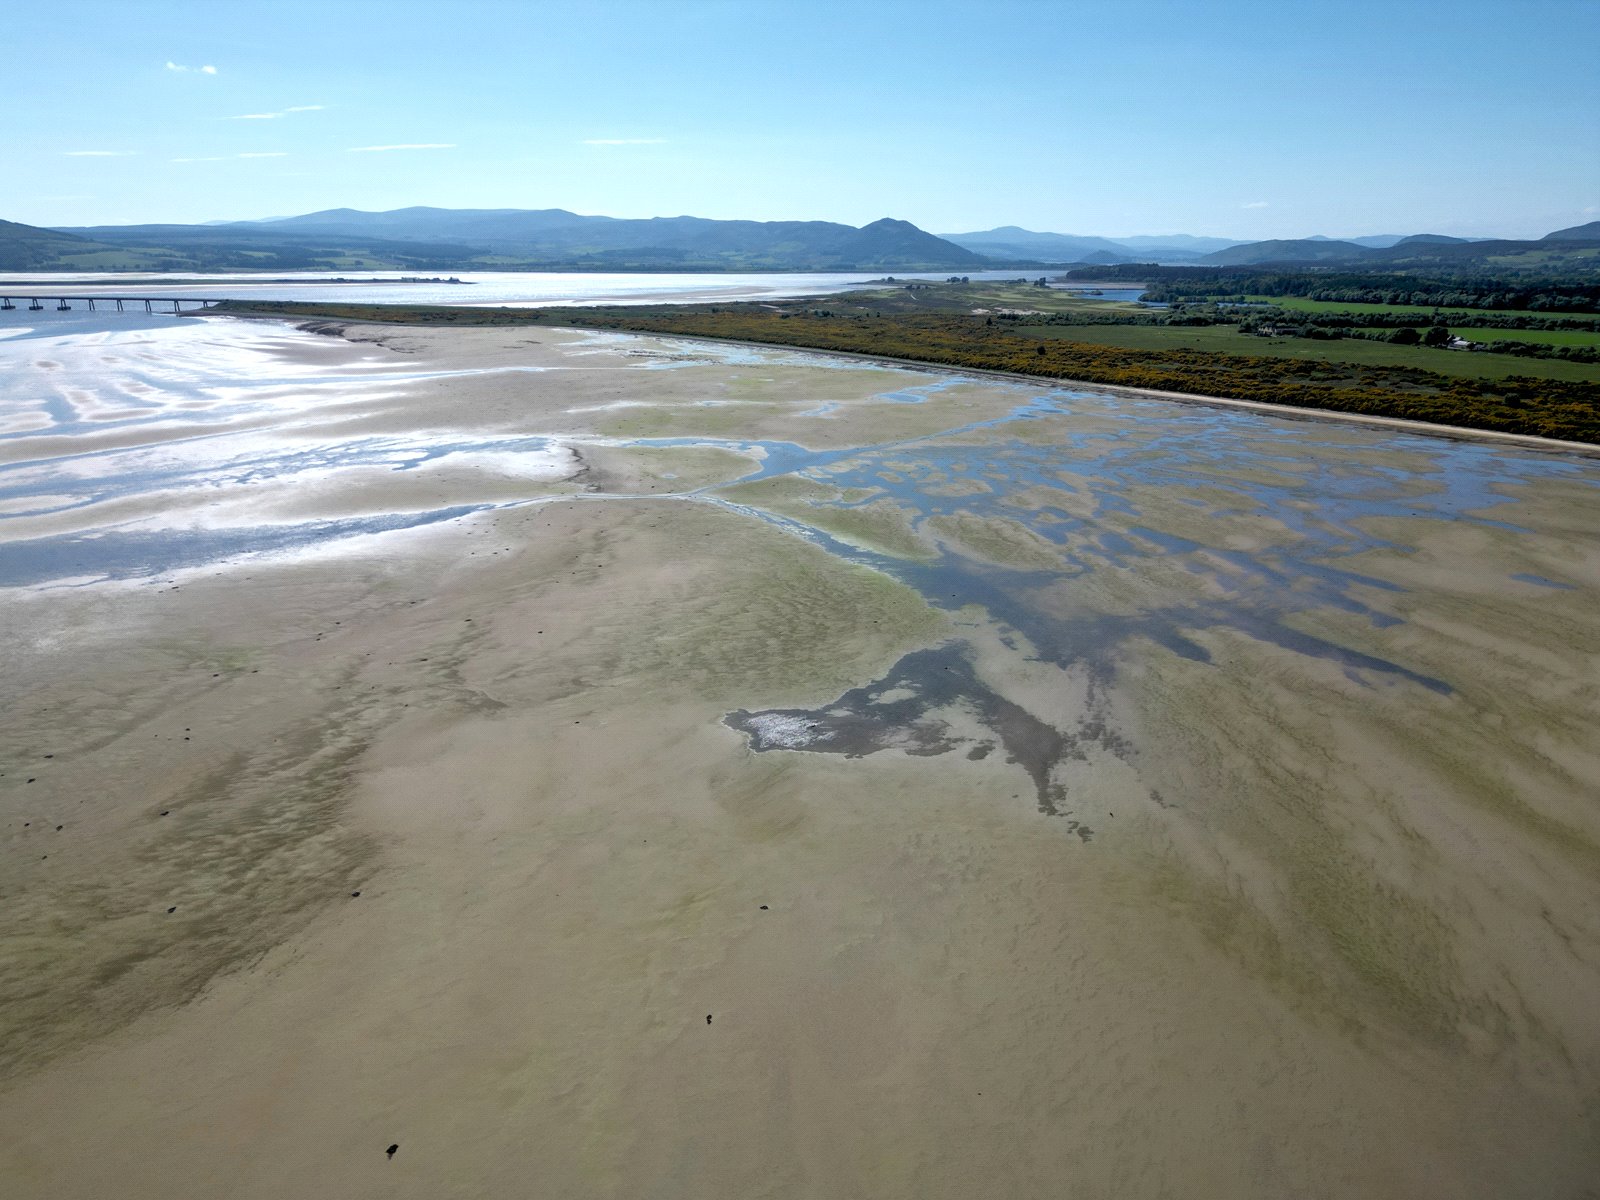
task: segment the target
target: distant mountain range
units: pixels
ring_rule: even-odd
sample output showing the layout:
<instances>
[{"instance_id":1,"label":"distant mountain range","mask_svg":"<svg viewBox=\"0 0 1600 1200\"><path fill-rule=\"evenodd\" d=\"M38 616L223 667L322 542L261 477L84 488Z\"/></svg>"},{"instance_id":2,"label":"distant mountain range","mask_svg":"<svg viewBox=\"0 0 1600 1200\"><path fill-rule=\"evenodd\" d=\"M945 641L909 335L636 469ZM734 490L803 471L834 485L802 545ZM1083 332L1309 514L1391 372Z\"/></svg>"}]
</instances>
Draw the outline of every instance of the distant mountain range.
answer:
<instances>
[{"instance_id":1,"label":"distant mountain range","mask_svg":"<svg viewBox=\"0 0 1600 1200\"><path fill-rule=\"evenodd\" d=\"M791 271L980 270L991 264L984 257L938 238L903 220L883 219L859 228L831 222L720 221L689 217L624 220L553 210L458 210L413 208L375 213L338 209L280 219L219 224L102 226L47 229L0 221L0 270L180 270L413 269L417 270L528 269L632 271L695 270Z\"/></svg>"},{"instance_id":2,"label":"distant mountain range","mask_svg":"<svg viewBox=\"0 0 1600 1200\"><path fill-rule=\"evenodd\" d=\"M1600 268L1600 221L1550 233L1540 240L1465 239L1435 234L1409 235L1383 245L1361 244L1379 239L1341 241L1317 238L1266 241L1237 245L1200 258L1197 265L1229 266L1294 265L1337 265L1383 269L1419 267L1434 264L1442 267L1495 266L1510 269L1527 269L1556 264L1590 270Z\"/></svg>"},{"instance_id":3,"label":"distant mountain range","mask_svg":"<svg viewBox=\"0 0 1600 1200\"><path fill-rule=\"evenodd\" d=\"M1198 261L1206 254L1239 244L1236 240L1185 235L1155 236L1144 235L1119 239L1034 232L1012 225L986 231L940 235L947 241L991 258L1096 264L1156 261L1169 265Z\"/></svg>"},{"instance_id":4,"label":"distant mountain range","mask_svg":"<svg viewBox=\"0 0 1600 1200\"><path fill-rule=\"evenodd\" d=\"M557 210L411 208L381 212L333 209L303 215L242 222L45 228L0 221L0 271L123 270L165 271L341 269L464 270L959 271L1076 265L1363 266L1381 269L1435 266L1452 269L1489 265L1511 269L1600 269L1600 221L1557 231L1538 241L1471 240L1431 234L1375 235L1346 239L1315 237L1245 243L1183 234L1111 238L1030 231L1016 226L938 237L902 220L883 219L861 227L821 221L766 222L677 217L626 220Z\"/></svg>"},{"instance_id":5,"label":"distant mountain range","mask_svg":"<svg viewBox=\"0 0 1600 1200\"><path fill-rule=\"evenodd\" d=\"M179 259L187 269L256 268L280 270L317 266L334 268L659 270L844 271L982 269L987 260L900 220L883 219L859 228L831 222L762 222L679 217L630 220L581 215L564 210L458 210L416 207L385 212L336 209L286 218L222 224L71 227L50 232L80 237L102 250L110 248L154 266L169 266ZM90 252L81 246L74 259Z\"/></svg>"},{"instance_id":6,"label":"distant mountain range","mask_svg":"<svg viewBox=\"0 0 1600 1200\"><path fill-rule=\"evenodd\" d=\"M1567 228L1550 233L1542 240L1547 241L1600 241L1600 219L1581 225Z\"/></svg>"},{"instance_id":7,"label":"distant mountain range","mask_svg":"<svg viewBox=\"0 0 1600 1200\"><path fill-rule=\"evenodd\" d=\"M283 219L242 223L242 228L280 234L312 233L349 239L376 236L391 240L468 244L507 257L571 261L648 260L669 264L716 262L731 266L761 266L777 269L853 270L970 267L980 264L980 256L940 240L905 221L883 219L860 228L829 222L766 222L708 219L685 216L634 220L576 214L566 210L453 210L418 207L377 213L338 209Z\"/></svg>"}]
</instances>

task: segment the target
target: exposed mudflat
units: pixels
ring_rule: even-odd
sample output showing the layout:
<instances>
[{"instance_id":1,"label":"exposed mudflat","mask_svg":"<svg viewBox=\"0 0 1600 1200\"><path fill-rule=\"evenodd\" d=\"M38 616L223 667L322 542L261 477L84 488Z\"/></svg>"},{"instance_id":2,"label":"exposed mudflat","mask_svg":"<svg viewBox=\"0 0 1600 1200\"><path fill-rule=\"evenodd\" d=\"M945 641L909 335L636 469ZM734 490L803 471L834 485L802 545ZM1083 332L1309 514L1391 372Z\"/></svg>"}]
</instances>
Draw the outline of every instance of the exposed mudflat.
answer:
<instances>
[{"instance_id":1,"label":"exposed mudflat","mask_svg":"<svg viewBox=\"0 0 1600 1200\"><path fill-rule=\"evenodd\" d=\"M548 330L325 329L137 320L0 344L0 1120L0 1179L19 1197L844 1196L1580 1197L1600 1173L1600 461L1507 447L755 349Z\"/></svg>"}]
</instances>

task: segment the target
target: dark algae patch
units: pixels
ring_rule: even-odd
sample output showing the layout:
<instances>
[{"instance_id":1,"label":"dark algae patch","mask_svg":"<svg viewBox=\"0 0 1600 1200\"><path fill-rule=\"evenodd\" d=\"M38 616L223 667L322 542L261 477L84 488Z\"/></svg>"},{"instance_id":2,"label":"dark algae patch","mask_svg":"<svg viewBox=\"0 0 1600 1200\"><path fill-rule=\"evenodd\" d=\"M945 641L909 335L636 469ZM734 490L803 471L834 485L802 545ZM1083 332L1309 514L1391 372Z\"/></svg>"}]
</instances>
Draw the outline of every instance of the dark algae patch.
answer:
<instances>
[{"instance_id":1,"label":"dark algae patch","mask_svg":"<svg viewBox=\"0 0 1600 1200\"><path fill-rule=\"evenodd\" d=\"M1052 768L1068 758L1083 758L1082 742L1093 735L1089 728L1066 735L987 686L974 671L966 646L958 643L905 655L880 681L849 691L823 709L738 710L724 719L730 726L746 734L757 753L776 749L803 750L861 757L892 748L917 756L936 756L966 747L969 758L985 759L999 742L1009 762L1022 766L1034 784L1040 812L1053 816L1065 815L1066 789L1051 780ZM950 718L963 709L994 735L994 740L974 740L953 730ZM1075 823L1073 828L1086 842L1093 832Z\"/></svg>"}]
</instances>

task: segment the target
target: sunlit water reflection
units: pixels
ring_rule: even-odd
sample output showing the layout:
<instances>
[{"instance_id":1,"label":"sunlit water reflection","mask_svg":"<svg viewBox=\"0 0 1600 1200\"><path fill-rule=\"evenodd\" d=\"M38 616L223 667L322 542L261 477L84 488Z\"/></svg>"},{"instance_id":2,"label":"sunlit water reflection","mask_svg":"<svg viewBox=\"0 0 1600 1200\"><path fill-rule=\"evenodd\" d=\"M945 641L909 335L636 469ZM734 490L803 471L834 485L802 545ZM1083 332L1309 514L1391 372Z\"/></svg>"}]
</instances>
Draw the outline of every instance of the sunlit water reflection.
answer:
<instances>
[{"instance_id":1,"label":"sunlit water reflection","mask_svg":"<svg viewBox=\"0 0 1600 1200\"><path fill-rule=\"evenodd\" d=\"M1030 658L1108 678L1129 642L1144 638L1188 660L1207 661L1204 631L1231 630L1295 654L1333 663L1362 687L1394 682L1448 694L1453 684L1309 631L1303 614L1332 610L1380 628L1397 623L1396 584L1347 563L1367 551L1409 549L1374 532L1383 517L1466 523L1517 533L1509 501L1523 484L1559 480L1596 487L1600 474L1591 460L1369 429L1284 422L1268 415L1016 383L979 381L1001 397L1000 414L911 440L819 450L791 441L721 438L600 439L591 435L487 436L465 428L373 432L357 416L421 382L495 371L589 370L596 356L634 355L622 369L651 371L706 364L863 368L856 362L794 352L653 341L647 351L626 335L596 334L565 346L560 366L419 370L386 351L351 359L346 346L284 328L231 322L81 316L69 325L17 325L0 345L0 586L13 588L140 578L459 519L485 509L540 502L579 471L587 446L718 448L750 462L741 490L712 485L675 498L750 513L851 560L894 575L946 610L978 605ZM910 657L886 680L818 712L772 711L733 716L757 748L813 748L860 754L889 745L928 754L967 744L928 716L958 693L1035 778L1042 808L1053 811L1049 766L1082 742L1112 736L1092 712L1078 731L1045 727L982 685L959 647ZM924 405L969 378L942 374L908 387L885 375L884 403ZM893 520L909 539L898 550L842 531L854 517ZM766 503L747 486L787 478L811 489L803 503ZM1508 577L1545 591L1573 589L1574 583L1525 571ZM834 420L837 403L794 410L803 419ZM1125 581L1137 580L1138 602L1128 602ZM463 490L460 479L495 481Z\"/></svg>"}]
</instances>

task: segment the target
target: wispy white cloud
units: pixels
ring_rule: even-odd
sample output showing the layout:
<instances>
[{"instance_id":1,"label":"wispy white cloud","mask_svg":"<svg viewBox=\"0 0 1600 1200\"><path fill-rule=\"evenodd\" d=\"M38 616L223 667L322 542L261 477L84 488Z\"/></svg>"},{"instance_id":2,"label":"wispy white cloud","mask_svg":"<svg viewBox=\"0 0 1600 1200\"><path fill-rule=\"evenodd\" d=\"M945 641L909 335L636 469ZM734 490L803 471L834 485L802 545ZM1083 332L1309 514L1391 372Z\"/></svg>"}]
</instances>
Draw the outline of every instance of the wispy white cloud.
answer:
<instances>
[{"instance_id":1,"label":"wispy white cloud","mask_svg":"<svg viewBox=\"0 0 1600 1200\"><path fill-rule=\"evenodd\" d=\"M84 150L62 152L64 156L75 157L124 157L137 155L136 151L85 150Z\"/></svg>"},{"instance_id":2,"label":"wispy white cloud","mask_svg":"<svg viewBox=\"0 0 1600 1200\"><path fill-rule=\"evenodd\" d=\"M414 143L412 144L399 144L377 145L349 148L349 152L383 152L390 151L440 149L455 148L456 144L438 143Z\"/></svg>"},{"instance_id":3,"label":"wispy white cloud","mask_svg":"<svg viewBox=\"0 0 1600 1200\"><path fill-rule=\"evenodd\" d=\"M1245 209L1263 209L1269 207L1269 202L1260 200L1248 202L1241 206Z\"/></svg>"},{"instance_id":4,"label":"wispy white cloud","mask_svg":"<svg viewBox=\"0 0 1600 1200\"><path fill-rule=\"evenodd\" d=\"M600 146L649 145L665 144L668 139L662 138L614 138L610 139L584 139L581 144Z\"/></svg>"},{"instance_id":5,"label":"wispy white cloud","mask_svg":"<svg viewBox=\"0 0 1600 1200\"><path fill-rule=\"evenodd\" d=\"M241 120L259 120L278 119L292 113L319 111L323 110L323 104L290 106L282 110L267 112L238 115L228 119Z\"/></svg>"},{"instance_id":6,"label":"wispy white cloud","mask_svg":"<svg viewBox=\"0 0 1600 1200\"><path fill-rule=\"evenodd\" d=\"M169 71L181 73L196 73L212 76L218 75L218 69L213 65L205 65L194 67L178 64L168 59L164 67Z\"/></svg>"}]
</instances>

